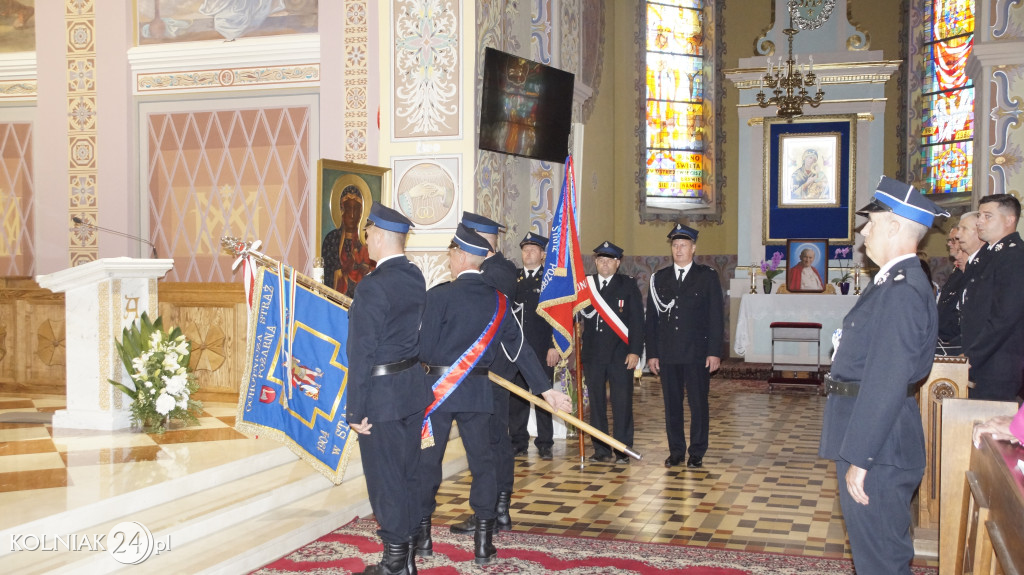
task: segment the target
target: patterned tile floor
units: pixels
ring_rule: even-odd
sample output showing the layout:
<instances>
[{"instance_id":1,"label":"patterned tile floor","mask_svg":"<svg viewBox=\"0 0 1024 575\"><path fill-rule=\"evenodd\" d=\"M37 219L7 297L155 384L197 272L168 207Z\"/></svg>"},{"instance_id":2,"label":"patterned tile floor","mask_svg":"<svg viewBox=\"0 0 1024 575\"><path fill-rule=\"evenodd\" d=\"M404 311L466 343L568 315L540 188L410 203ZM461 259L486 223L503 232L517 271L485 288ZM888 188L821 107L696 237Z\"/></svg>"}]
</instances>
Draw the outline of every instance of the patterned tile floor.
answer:
<instances>
[{"instance_id":1,"label":"patterned tile floor","mask_svg":"<svg viewBox=\"0 0 1024 575\"><path fill-rule=\"evenodd\" d=\"M850 558L837 495L834 465L816 457L825 398L807 390L791 388L768 395L765 382L712 379L710 398L711 424L710 447L701 469L662 466L668 451L660 386L655 379L645 378L636 388L634 398L635 446L644 460L625 465L580 462L577 440L556 440L554 461L542 461L531 444L529 456L517 460L515 491L512 502L513 530L751 551L762 551L830 558ZM435 529L455 522L471 512L468 505L469 471L441 485L434 521ZM936 561L918 560L917 565L938 566ZM585 455L593 453L588 440Z\"/></svg>"},{"instance_id":2,"label":"patterned tile floor","mask_svg":"<svg viewBox=\"0 0 1024 575\"><path fill-rule=\"evenodd\" d=\"M626 465L587 463L581 468L576 440L556 440L554 461L542 461L531 444L529 455L516 461L516 490L512 501L514 530L837 558L849 557L832 464L816 457L824 398L802 389L768 394L766 384L756 381L712 379L711 393L711 438L703 469L665 468L662 463L668 454L660 387L656 380L645 378L636 388L634 400L636 427L634 447L645 459ZM173 476L210 464L227 452L243 455L276 446L270 442L246 439L233 430L234 405L208 404L199 428L170 431L161 436L134 433L74 432L71 436L54 435L51 426L37 423L0 423L0 507L6 508L0 529L73 505L76 485L84 488L111 475L118 466L132 466L150 483L154 472ZM468 514L469 472L465 472L441 485L434 523L440 529ZM0 412L51 412L64 406L62 396L0 395ZM935 561L918 563L935 567Z\"/></svg>"}]
</instances>

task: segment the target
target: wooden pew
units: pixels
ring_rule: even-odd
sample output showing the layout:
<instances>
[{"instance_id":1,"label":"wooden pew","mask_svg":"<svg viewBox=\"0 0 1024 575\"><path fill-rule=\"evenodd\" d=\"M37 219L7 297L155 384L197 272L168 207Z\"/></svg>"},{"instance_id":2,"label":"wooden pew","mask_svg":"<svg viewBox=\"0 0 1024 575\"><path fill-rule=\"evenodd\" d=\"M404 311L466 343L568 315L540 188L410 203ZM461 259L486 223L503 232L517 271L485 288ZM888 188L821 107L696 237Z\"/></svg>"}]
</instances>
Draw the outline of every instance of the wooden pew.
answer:
<instances>
[{"instance_id":1,"label":"wooden pew","mask_svg":"<svg viewBox=\"0 0 1024 575\"><path fill-rule=\"evenodd\" d=\"M942 422L943 402L948 399L967 398L968 369L966 357L935 356L931 373L918 392L918 398L925 435L927 462L924 477L918 491L918 512L916 517L915 536L927 530L936 531L939 527L940 503L940 467L942 459Z\"/></svg>"},{"instance_id":2,"label":"wooden pew","mask_svg":"<svg viewBox=\"0 0 1024 575\"><path fill-rule=\"evenodd\" d=\"M941 418L941 441L940 498L945 504L940 507L939 540L939 575L962 573L964 549L960 542L965 540L966 523L968 512L963 503L968 496L965 479L966 472L971 461L972 447L972 435L974 424L997 415L1012 415L1018 410L1016 403L959 399L950 398L943 400Z\"/></svg>"},{"instance_id":3,"label":"wooden pew","mask_svg":"<svg viewBox=\"0 0 1024 575\"><path fill-rule=\"evenodd\" d=\"M967 490L964 495L965 512L958 527L961 534L957 547L956 564L943 572L959 574L963 573L984 574L994 573L1017 574L1024 573L1024 477L1015 464L1024 458L1024 448L984 436L979 447L972 449L969 469L966 473Z\"/></svg>"}]
</instances>

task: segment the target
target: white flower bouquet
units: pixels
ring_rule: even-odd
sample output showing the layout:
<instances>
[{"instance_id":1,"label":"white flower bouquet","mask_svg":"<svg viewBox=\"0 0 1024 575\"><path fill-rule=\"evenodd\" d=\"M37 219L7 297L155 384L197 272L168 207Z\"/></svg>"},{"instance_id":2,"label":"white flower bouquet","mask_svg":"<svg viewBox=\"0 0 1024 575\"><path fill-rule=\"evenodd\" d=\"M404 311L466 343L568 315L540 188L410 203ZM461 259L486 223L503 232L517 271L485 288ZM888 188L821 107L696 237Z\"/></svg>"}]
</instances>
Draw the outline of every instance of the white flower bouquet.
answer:
<instances>
[{"instance_id":1,"label":"white flower bouquet","mask_svg":"<svg viewBox=\"0 0 1024 575\"><path fill-rule=\"evenodd\" d=\"M121 342L116 342L116 346L135 389L109 379L111 384L133 399L131 407L133 421L148 433L162 433L171 419L182 421L187 425L197 424L202 403L190 397L198 390L198 383L189 368L190 358L190 344L179 328L175 327L169 334L163 330L161 317L152 323L145 311L138 322L123 330Z\"/></svg>"}]
</instances>

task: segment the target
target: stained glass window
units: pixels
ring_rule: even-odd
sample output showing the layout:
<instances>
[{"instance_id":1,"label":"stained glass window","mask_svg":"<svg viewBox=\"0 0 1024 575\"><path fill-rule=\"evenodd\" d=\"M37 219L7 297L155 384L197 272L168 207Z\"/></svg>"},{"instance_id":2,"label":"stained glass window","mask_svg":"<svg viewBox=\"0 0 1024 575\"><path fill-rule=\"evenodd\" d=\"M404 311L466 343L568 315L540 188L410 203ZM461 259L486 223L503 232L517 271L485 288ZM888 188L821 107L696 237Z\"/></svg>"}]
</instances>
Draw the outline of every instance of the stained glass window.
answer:
<instances>
[{"instance_id":1,"label":"stained glass window","mask_svg":"<svg viewBox=\"0 0 1024 575\"><path fill-rule=\"evenodd\" d=\"M703 49L703 0L652 0L647 2L646 61L646 194L650 205L655 205L659 198L699 202L705 197L702 170L705 150L703 118L704 74Z\"/></svg>"},{"instance_id":2,"label":"stained glass window","mask_svg":"<svg viewBox=\"0 0 1024 575\"><path fill-rule=\"evenodd\" d=\"M966 72L966 64L973 47L974 19L974 0L930 0L926 14L930 32L925 48L927 63L923 85L921 138L925 187L927 193L948 193L971 192L973 171L974 105L974 87Z\"/></svg>"}]
</instances>

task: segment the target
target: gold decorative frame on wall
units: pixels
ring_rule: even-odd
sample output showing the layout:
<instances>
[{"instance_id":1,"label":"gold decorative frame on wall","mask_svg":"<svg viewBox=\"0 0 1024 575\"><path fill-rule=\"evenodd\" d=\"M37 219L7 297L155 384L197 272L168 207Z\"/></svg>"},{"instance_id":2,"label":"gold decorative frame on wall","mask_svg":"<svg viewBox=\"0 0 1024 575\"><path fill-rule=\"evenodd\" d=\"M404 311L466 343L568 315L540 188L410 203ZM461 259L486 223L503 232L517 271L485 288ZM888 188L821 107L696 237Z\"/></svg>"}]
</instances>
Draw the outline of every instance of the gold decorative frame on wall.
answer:
<instances>
[{"instance_id":1,"label":"gold decorative frame on wall","mask_svg":"<svg viewBox=\"0 0 1024 575\"><path fill-rule=\"evenodd\" d=\"M382 202L383 197L390 194L390 168L366 165L327 159L319 159L317 165L317 178L315 256L322 259L325 255L322 250L328 235L342 228L344 218L342 201L343 196L357 193L361 203L361 209L358 219L356 236L361 242L370 207L373 201ZM325 283L332 286L332 280L328 273L329 265L325 265Z\"/></svg>"}]
</instances>

